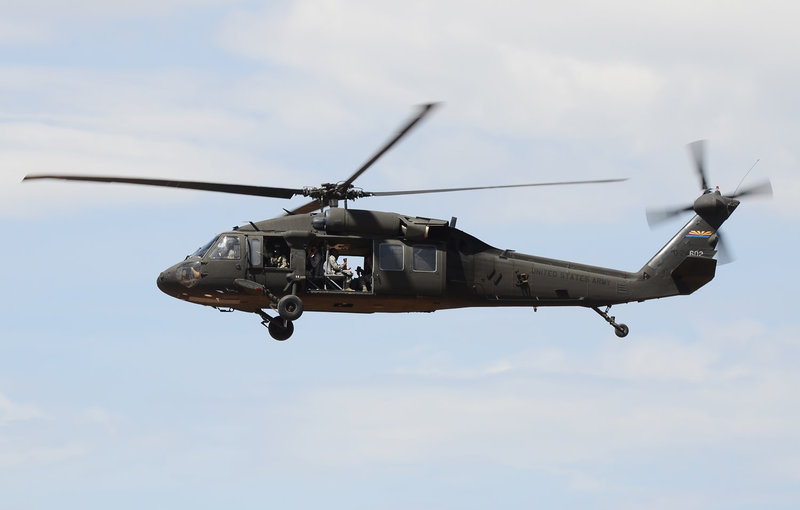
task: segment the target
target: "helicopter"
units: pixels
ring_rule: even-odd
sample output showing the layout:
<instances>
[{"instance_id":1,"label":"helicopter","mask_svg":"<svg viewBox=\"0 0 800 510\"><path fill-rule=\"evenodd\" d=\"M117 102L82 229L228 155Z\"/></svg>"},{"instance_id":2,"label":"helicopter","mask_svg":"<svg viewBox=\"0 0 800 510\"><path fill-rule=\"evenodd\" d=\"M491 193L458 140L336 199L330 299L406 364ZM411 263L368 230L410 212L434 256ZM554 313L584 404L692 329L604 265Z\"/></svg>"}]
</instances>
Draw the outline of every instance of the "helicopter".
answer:
<instances>
[{"instance_id":1,"label":"helicopter","mask_svg":"<svg viewBox=\"0 0 800 510\"><path fill-rule=\"evenodd\" d=\"M689 144L703 192L691 205L647 212L650 224L684 213L695 214L639 271L630 272L498 249L455 227L457 219L443 220L395 213L348 208L348 202L375 196L389 196L543 186L601 184L627 180L611 179L374 192L355 187L353 182L433 110L437 103L422 104L415 116L345 181L312 187L286 188L192 181L80 175L26 175L22 181L49 179L159 186L285 199L304 195L312 200L278 217L239 226L219 234L184 259L161 272L156 282L159 289L174 298L228 312L239 311L256 314L274 340L288 340L304 311L360 313L428 312L467 307L527 307L572 306L592 309L609 324L620 339L627 336L630 329L608 313L614 305L693 293L714 278L718 260L713 257L724 248L719 230L741 202L737 199L749 195L772 195L769 181L725 195L707 185L703 141ZM354 272L349 260L359 264Z\"/></svg>"}]
</instances>

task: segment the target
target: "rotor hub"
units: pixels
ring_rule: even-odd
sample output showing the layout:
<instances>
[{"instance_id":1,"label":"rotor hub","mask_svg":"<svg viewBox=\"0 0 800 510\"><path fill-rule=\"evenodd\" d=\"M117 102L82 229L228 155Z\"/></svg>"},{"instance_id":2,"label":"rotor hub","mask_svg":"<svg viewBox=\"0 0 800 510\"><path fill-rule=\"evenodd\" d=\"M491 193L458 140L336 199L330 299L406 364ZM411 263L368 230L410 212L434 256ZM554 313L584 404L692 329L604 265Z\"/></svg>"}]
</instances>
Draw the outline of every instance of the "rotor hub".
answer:
<instances>
[{"instance_id":1,"label":"rotor hub","mask_svg":"<svg viewBox=\"0 0 800 510\"><path fill-rule=\"evenodd\" d=\"M718 190L714 192L704 194L695 200L693 207L694 211L713 225L718 226L722 224L733 212L740 203L738 200L724 196Z\"/></svg>"},{"instance_id":2,"label":"rotor hub","mask_svg":"<svg viewBox=\"0 0 800 510\"><path fill-rule=\"evenodd\" d=\"M370 193L363 191L363 189L354 187L352 184L325 183L317 187L306 187L302 188L302 195L308 197L323 203L328 203L332 201L345 200L353 200L371 195Z\"/></svg>"}]
</instances>

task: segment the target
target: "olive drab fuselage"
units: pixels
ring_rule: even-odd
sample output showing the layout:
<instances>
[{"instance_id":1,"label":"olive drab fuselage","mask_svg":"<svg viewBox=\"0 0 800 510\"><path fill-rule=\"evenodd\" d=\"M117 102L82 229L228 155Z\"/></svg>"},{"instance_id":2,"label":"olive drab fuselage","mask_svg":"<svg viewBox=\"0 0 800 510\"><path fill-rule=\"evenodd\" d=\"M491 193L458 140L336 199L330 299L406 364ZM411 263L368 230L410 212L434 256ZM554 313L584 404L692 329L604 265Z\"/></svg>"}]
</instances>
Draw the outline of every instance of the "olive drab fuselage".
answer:
<instances>
[{"instance_id":1,"label":"olive drab fuselage","mask_svg":"<svg viewBox=\"0 0 800 510\"><path fill-rule=\"evenodd\" d=\"M374 211L332 208L320 213L289 215L246 225L222 234L183 261L162 272L158 279L159 288L173 297L210 307L255 312L275 307L282 296L294 295L300 298L305 311L331 311L361 313L388 312L429 312L441 309L483 306L576 306L597 307L692 292L713 278L716 262L713 258L716 227L697 215L638 272L626 272L497 249L454 227L447 221ZM311 247L327 259L334 248L342 258L357 259L359 274L353 272L351 288L344 288L342 275L314 273L309 263Z\"/></svg>"}]
</instances>

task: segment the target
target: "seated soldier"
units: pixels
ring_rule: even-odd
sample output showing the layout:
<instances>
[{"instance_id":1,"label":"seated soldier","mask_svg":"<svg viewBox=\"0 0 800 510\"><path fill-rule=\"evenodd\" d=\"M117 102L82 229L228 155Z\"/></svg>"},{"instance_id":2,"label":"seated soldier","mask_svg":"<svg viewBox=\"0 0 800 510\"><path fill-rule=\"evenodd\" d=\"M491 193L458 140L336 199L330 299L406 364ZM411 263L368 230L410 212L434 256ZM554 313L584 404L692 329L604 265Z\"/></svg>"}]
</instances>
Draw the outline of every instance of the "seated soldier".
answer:
<instances>
[{"instance_id":1,"label":"seated soldier","mask_svg":"<svg viewBox=\"0 0 800 510\"><path fill-rule=\"evenodd\" d=\"M268 267L272 267L284 269L289 267L288 263L287 258L282 252L278 244L273 244L267 256L267 263Z\"/></svg>"},{"instance_id":2,"label":"seated soldier","mask_svg":"<svg viewBox=\"0 0 800 510\"><path fill-rule=\"evenodd\" d=\"M371 265L370 256L364 257L364 268L357 267L356 271L358 275L358 283L360 288L362 292L372 292L372 272Z\"/></svg>"},{"instance_id":3,"label":"seated soldier","mask_svg":"<svg viewBox=\"0 0 800 510\"><path fill-rule=\"evenodd\" d=\"M329 255L324 267L325 275L338 276L343 276L344 278L343 290L352 291L350 285L353 274L346 266L346 264L338 264L338 249L332 248L329 251Z\"/></svg>"},{"instance_id":4,"label":"seated soldier","mask_svg":"<svg viewBox=\"0 0 800 510\"><path fill-rule=\"evenodd\" d=\"M284 255L279 252L277 246L272 254L271 261L273 266L279 268L283 269L289 267L287 259Z\"/></svg>"}]
</instances>

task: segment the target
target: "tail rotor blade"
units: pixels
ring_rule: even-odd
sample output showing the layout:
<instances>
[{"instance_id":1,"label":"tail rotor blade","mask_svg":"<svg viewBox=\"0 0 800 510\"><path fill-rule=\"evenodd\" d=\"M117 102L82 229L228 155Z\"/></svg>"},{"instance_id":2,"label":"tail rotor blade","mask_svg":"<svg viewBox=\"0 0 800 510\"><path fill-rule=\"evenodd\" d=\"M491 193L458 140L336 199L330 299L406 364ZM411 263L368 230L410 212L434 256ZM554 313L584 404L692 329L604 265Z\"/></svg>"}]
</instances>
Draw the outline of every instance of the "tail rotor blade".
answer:
<instances>
[{"instance_id":1,"label":"tail rotor blade","mask_svg":"<svg viewBox=\"0 0 800 510\"><path fill-rule=\"evenodd\" d=\"M721 232L718 231L716 234L718 240L716 246L718 260L718 264L722 265L727 264L733 262L735 258L727 244L728 243L723 242L724 237L723 237Z\"/></svg>"},{"instance_id":2,"label":"tail rotor blade","mask_svg":"<svg viewBox=\"0 0 800 510\"><path fill-rule=\"evenodd\" d=\"M766 180L762 182L741 190L730 196L730 198L737 198L745 196L756 197L754 196L772 197L773 191L771 184L769 180Z\"/></svg>"},{"instance_id":3,"label":"tail rotor blade","mask_svg":"<svg viewBox=\"0 0 800 510\"><path fill-rule=\"evenodd\" d=\"M694 207L690 206L678 208L664 208L660 209L650 208L646 209L646 216L648 224L651 228L685 212L692 211Z\"/></svg>"},{"instance_id":4,"label":"tail rotor blade","mask_svg":"<svg viewBox=\"0 0 800 510\"><path fill-rule=\"evenodd\" d=\"M702 190L706 191L709 187L706 176L705 167L705 150L706 140L699 140L689 144L688 146L694 161L696 170L700 178Z\"/></svg>"}]
</instances>

